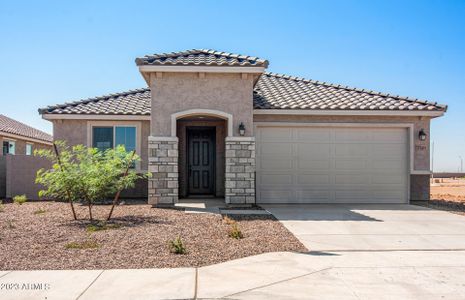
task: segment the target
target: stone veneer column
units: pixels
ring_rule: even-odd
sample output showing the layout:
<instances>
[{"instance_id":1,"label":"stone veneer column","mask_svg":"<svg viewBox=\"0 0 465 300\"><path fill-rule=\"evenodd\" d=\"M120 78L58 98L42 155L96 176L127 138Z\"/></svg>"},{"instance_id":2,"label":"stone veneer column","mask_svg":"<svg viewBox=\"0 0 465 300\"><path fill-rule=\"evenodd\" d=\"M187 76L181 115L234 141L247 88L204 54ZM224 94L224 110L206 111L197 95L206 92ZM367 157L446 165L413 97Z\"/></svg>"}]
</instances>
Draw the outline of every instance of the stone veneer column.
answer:
<instances>
[{"instance_id":1,"label":"stone veneer column","mask_svg":"<svg viewBox=\"0 0 465 300\"><path fill-rule=\"evenodd\" d=\"M157 206L168 206L173 205L178 202L178 137L158 137L150 136L148 142L149 154L149 162L148 171L152 173L152 177L149 178L148 189L149 187L148 203Z\"/></svg>"},{"instance_id":2,"label":"stone veneer column","mask_svg":"<svg viewBox=\"0 0 465 300\"><path fill-rule=\"evenodd\" d=\"M228 204L238 204L242 205L249 204L255 204L255 137L227 137L225 140L225 158L226 162L225 177L225 202Z\"/></svg>"}]
</instances>

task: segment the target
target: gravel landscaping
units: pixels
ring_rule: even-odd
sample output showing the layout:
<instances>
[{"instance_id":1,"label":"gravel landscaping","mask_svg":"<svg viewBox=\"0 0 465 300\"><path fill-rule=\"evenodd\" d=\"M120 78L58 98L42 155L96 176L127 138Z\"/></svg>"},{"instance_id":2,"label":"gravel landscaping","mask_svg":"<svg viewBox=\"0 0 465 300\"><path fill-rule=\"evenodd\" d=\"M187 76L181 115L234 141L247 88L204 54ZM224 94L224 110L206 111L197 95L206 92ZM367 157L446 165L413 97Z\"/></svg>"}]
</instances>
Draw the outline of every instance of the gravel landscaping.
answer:
<instances>
[{"instance_id":1,"label":"gravel landscaping","mask_svg":"<svg viewBox=\"0 0 465 300\"><path fill-rule=\"evenodd\" d=\"M230 216L237 224L243 235L244 239L234 239L228 236L231 225L224 221L221 216L209 214L186 214L182 210L170 209L157 209L145 204L123 205L116 207L113 221L104 228L89 225L87 207L76 204L77 213L80 220L73 222L68 203L58 202L28 202L22 205L14 204L3 204L3 210L0 214L0 270L69 269L161 268L166 267L184 267L203 266L267 252L284 251L304 252L308 251L297 239L272 216L262 215L258 216ZM187 254L175 254L170 252L169 242L180 236L187 250ZM109 205L99 205L94 207L94 218L103 220L109 210Z\"/></svg>"},{"instance_id":2,"label":"gravel landscaping","mask_svg":"<svg viewBox=\"0 0 465 300\"><path fill-rule=\"evenodd\" d=\"M434 209L447 211L453 213L459 214L461 215L465 215L465 196L460 195L442 194L431 194L430 199L432 200L426 201L416 201L412 203L414 204Z\"/></svg>"}]
</instances>

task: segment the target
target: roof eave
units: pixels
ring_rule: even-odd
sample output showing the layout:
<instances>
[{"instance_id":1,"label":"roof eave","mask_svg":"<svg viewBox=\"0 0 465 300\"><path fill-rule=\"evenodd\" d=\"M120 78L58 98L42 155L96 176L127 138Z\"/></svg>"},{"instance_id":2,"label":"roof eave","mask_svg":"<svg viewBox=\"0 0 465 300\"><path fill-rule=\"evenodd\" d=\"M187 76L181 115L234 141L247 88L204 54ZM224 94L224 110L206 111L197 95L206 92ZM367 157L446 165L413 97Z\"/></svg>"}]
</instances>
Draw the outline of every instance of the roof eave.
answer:
<instances>
[{"instance_id":1,"label":"roof eave","mask_svg":"<svg viewBox=\"0 0 465 300\"><path fill-rule=\"evenodd\" d=\"M300 109L254 109L253 112L254 115L298 115L321 116L402 116L406 117L419 116L429 117L433 118L443 116L446 111L440 111L406 110L322 110Z\"/></svg>"}]
</instances>

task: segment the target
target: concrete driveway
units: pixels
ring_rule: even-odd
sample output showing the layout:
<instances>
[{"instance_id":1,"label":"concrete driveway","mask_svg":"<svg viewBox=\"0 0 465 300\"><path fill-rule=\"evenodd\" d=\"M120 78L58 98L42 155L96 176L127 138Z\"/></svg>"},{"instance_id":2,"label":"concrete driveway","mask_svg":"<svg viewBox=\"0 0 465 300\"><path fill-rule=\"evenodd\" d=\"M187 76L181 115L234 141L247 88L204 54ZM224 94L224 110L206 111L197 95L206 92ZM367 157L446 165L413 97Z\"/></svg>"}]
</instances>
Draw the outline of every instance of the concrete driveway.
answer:
<instances>
[{"instance_id":1,"label":"concrete driveway","mask_svg":"<svg viewBox=\"0 0 465 300\"><path fill-rule=\"evenodd\" d=\"M412 205L295 205L291 206L273 205L265 205L264 208L268 210L311 251L381 251L404 250L465 250L465 216L457 215L450 213Z\"/></svg>"}]
</instances>

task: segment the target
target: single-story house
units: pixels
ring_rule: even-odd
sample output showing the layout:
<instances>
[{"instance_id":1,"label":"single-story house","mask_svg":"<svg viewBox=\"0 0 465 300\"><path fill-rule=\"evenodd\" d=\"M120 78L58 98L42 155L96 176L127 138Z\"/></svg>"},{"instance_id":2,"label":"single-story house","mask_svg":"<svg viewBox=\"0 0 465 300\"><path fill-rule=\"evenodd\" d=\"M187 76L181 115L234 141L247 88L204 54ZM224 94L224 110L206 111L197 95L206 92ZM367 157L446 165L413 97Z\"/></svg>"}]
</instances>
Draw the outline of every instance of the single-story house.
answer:
<instances>
[{"instance_id":1,"label":"single-story house","mask_svg":"<svg viewBox=\"0 0 465 300\"><path fill-rule=\"evenodd\" d=\"M52 148L53 137L51 135L8 117L0 114L0 141L2 145L2 152L0 152L0 156L9 155L32 155L35 149Z\"/></svg>"},{"instance_id":2,"label":"single-story house","mask_svg":"<svg viewBox=\"0 0 465 300\"><path fill-rule=\"evenodd\" d=\"M35 175L38 169L49 165L39 158L33 156L33 151L37 149L52 149L53 137L46 133L20 122L0 114L0 142L2 146L2 150L0 153L0 200L4 198L10 198L16 195L25 194L31 199L38 199L37 193L40 187L35 184Z\"/></svg>"},{"instance_id":3,"label":"single-story house","mask_svg":"<svg viewBox=\"0 0 465 300\"><path fill-rule=\"evenodd\" d=\"M443 115L448 107L436 103L284 75L266 72L268 61L260 58L215 51L194 49L188 51L149 55L136 59L136 63L148 87L39 109L43 118L53 122L55 140L66 140L71 144L84 144L104 149L123 143L128 150L135 149L142 159L138 169L151 171L154 175L139 192L148 197L148 203L155 205L172 205L181 198L194 197L221 197L228 204L295 203L407 203L411 200L429 200L430 155L429 150L430 120Z\"/></svg>"}]
</instances>

